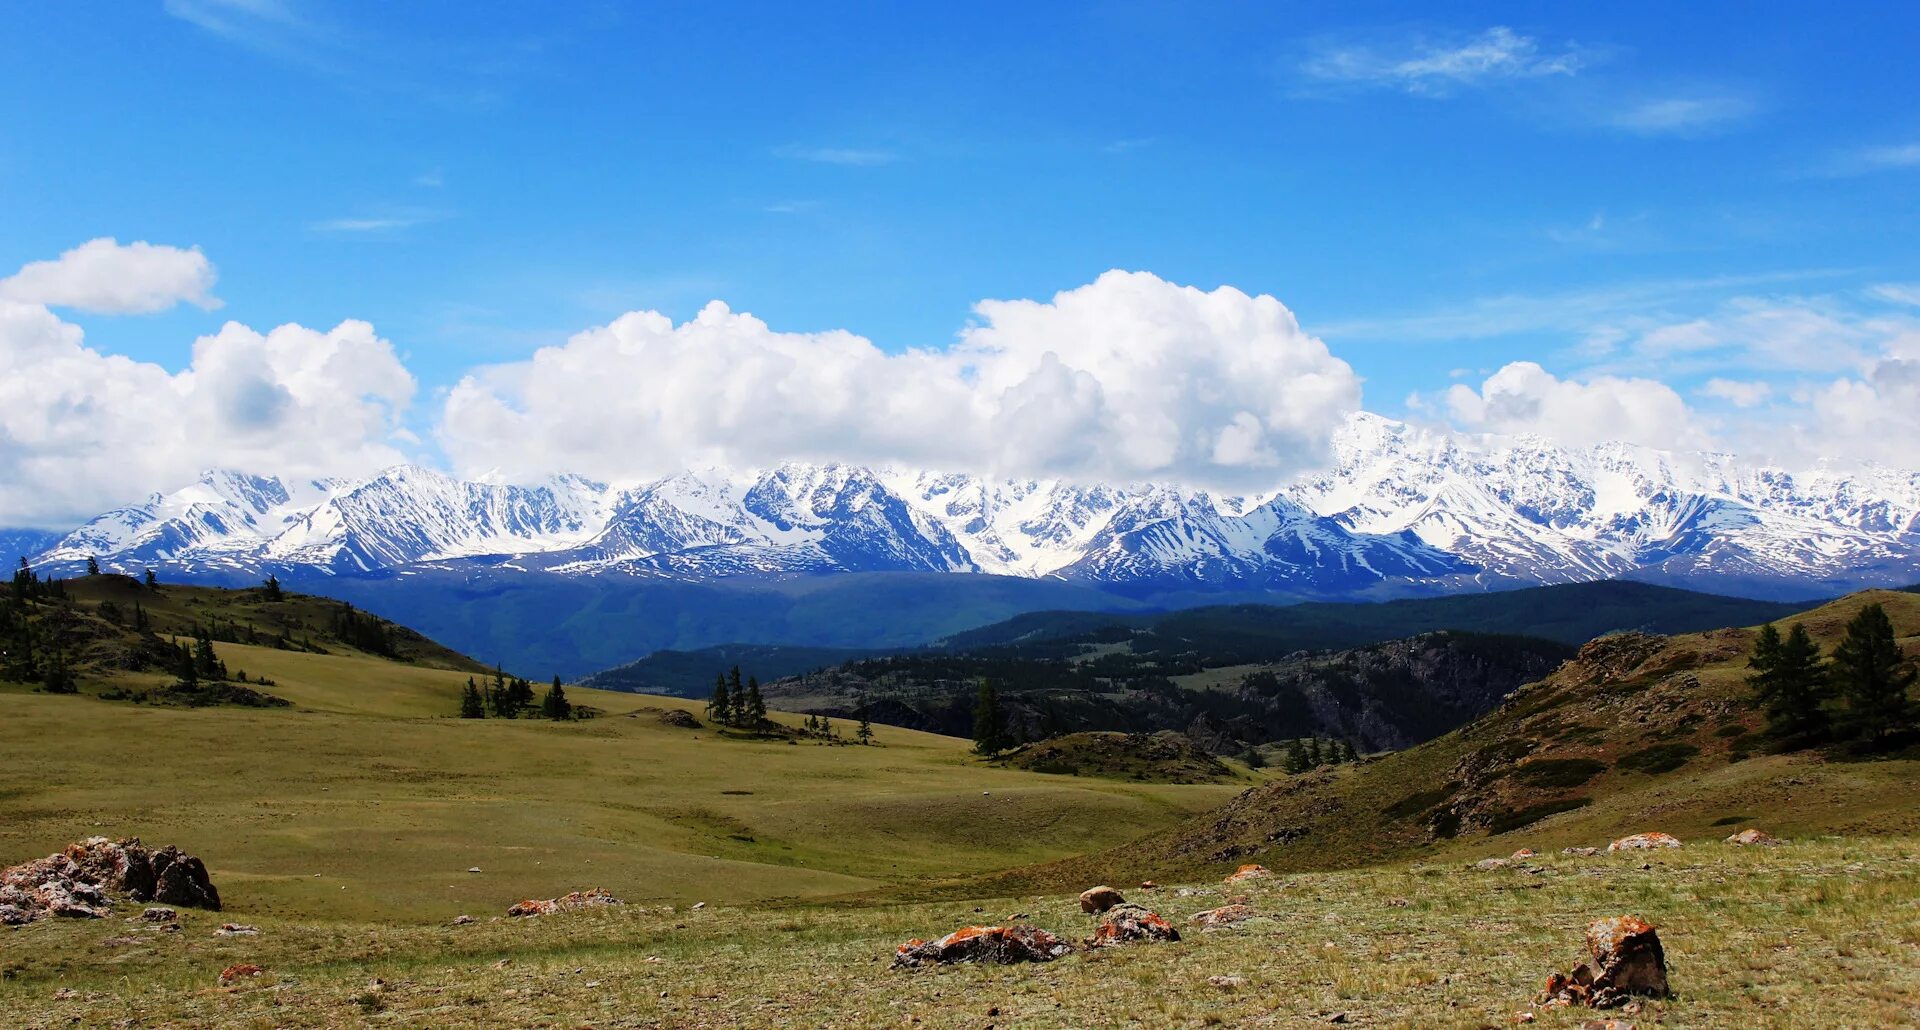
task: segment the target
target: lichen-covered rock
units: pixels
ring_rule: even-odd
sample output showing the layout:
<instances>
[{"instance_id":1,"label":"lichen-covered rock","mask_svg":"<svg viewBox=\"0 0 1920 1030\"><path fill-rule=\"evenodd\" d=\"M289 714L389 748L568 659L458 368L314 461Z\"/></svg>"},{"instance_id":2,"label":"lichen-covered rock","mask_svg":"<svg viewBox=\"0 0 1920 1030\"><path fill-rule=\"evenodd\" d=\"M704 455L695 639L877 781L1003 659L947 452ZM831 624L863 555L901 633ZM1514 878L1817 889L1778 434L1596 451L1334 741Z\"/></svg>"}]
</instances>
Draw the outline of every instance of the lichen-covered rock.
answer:
<instances>
[{"instance_id":1,"label":"lichen-covered rock","mask_svg":"<svg viewBox=\"0 0 1920 1030\"><path fill-rule=\"evenodd\" d=\"M1489 858L1476 861L1474 868L1484 871L1490 871L1505 868L1511 864L1511 860L1504 858Z\"/></svg>"},{"instance_id":2,"label":"lichen-covered rock","mask_svg":"<svg viewBox=\"0 0 1920 1030\"><path fill-rule=\"evenodd\" d=\"M1592 857L1601 853L1599 848L1588 846L1571 846L1561 849L1561 855L1580 857Z\"/></svg>"},{"instance_id":3,"label":"lichen-covered rock","mask_svg":"<svg viewBox=\"0 0 1920 1030\"><path fill-rule=\"evenodd\" d=\"M1616 916L1591 922L1586 932L1587 957L1565 974L1555 972L1548 977L1540 1003L1608 1008L1626 1003L1634 996L1665 997L1669 992L1664 950L1654 927L1637 916Z\"/></svg>"},{"instance_id":4,"label":"lichen-covered rock","mask_svg":"<svg viewBox=\"0 0 1920 1030\"><path fill-rule=\"evenodd\" d=\"M1234 883L1269 877L1272 875L1270 870L1260 864L1244 864L1226 878L1225 882Z\"/></svg>"},{"instance_id":5,"label":"lichen-covered rock","mask_svg":"<svg viewBox=\"0 0 1920 1030\"><path fill-rule=\"evenodd\" d=\"M623 904L622 900L599 888L581 892L571 892L558 898L542 900L528 899L516 903L507 909L507 915L514 917L529 917L588 908Z\"/></svg>"},{"instance_id":6,"label":"lichen-covered rock","mask_svg":"<svg viewBox=\"0 0 1920 1030\"><path fill-rule=\"evenodd\" d=\"M1221 907L1196 913L1190 918L1190 922L1205 929L1231 925L1252 918L1257 913L1247 904L1230 904Z\"/></svg>"},{"instance_id":7,"label":"lichen-covered rock","mask_svg":"<svg viewBox=\"0 0 1920 1030\"><path fill-rule=\"evenodd\" d=\"M165 899L172 903L218 908L218 899L199 861L170 848L151 856L137 838L114 841L101 836L68 845L62 852L0 870L0 922L16 925L48 916L99 918L111 914L112 894L124 894L136 901L153 900L158 893L157 857L165 856L168 863L181 858L191 863L186 871L197 872L196 890Z\"/></svg>"},{"instance_id":8,"label":"lichen-covered rock","mask_svg":"<svg viewBox=\"0 0 1920 1030\"><path fill-rule=\"evenodd\" d=\"M1088 942L1089 947L1105 947L1135 941L1180 941L1180 934L1167 920L1145 907L1129 903L1120 903L1109 909Z\"/></svg>"},{"instance_id":9,"label":"lichen-covered rock","mask_svg":"<svg viewBox=\"0 0 1920 1030\"><path fill-rule=\"evenodd\" d=\"M947 964L967 962L1002 964L1051 961L1074 951L1071 944L1048 931L1025 925L1008 926L970 926L959 929L935 941L910 940L896 948L893 966L908 968L931 964Z\"/></svg>"},{"instance_id":10,"label":"lichen-covered rock","mask_svg":"<svg viewBox=\"0 0 1920 1030\"><path fill-rule=\"evenodd\" d=\"M1515 861L1519 861L1533 857L1537 854L1533 849L1527 848L1521 848L1512 853L1510 860Z\"/></svg>"},{"instance_id":11,"label":"lichen-covered rock","mask_svg":"<svg viewBox=\"0 0 1920 1030\"><path fill-rule=\"evenodd\" d=\"M1083 912L1091 914L1102 913L1125 901L1121 893L1112 887L1102 885L1088 889L1080 894L1079 902Z\"/></svg>"},{"instance_id":12,"label":"lichen-covered rock","mask_svg":"<svg viewBox=\"0 0 1920 1030\"><path fill-rule=\"evenodd\" d=\"M252 963L241 963L225 967L218 976L222 985L229 986L243 979L259 977L265 971L259 966Z\"/></svg>"},{"instance_id":13,"label":"lichen-covered rock","mask_svg":"<svg viewBox=\"0 0 1920 1030\"><path fill-rule=\"evenodd\" d=\"M154 853L152 859L155 883L152 900L163 904L202 908L217 911L222 907L218 892L211 882L203 863L197 857L180 852L177 848L170 846Z\"/></svg>"},{"instance_id":14,"label":"lichen-covered rock","mask_svg":"<svg viewBox=\"0 0 1920 1030\"><path fill-rule=\"evenodd\" d=\"M141 918L146 921L155 923L172 922L177 921L177 914L173 908L156 906L143 909Z\"/></svg>"},{"instance_id":15,"label":"lichen-covered rock","mask_svg":"<svg viewBox=\"0 0 1920 1030\"><path fill-rule=\"evenodd\" d=\"M1776 846L1781 843L1779 839L1761 830L1753 828L1747 828L1725 838L1725 843L1740 846Z\"/></svg>"},{"instance_id":16,"label":"lichen-covered rock","mask_svg":"<svg viewBox=\"0 0 1920 1030\"><path fill-rule=\"evenodd\" d=\"M1627 836L1611 842L1607 847L1610 852L1630 850L1646 850L1682 847L1681 842L1677 838L1662 832L1650 832Z\"/></svg>"}]
</instances>

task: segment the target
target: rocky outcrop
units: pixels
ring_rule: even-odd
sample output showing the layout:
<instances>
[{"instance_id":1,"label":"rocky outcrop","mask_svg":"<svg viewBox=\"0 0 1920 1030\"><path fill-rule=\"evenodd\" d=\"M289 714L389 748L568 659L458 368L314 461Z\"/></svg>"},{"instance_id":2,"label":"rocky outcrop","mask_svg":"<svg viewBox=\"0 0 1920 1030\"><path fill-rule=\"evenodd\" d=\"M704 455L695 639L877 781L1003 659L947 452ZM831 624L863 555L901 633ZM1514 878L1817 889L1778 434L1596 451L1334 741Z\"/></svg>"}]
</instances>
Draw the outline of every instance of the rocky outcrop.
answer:
<instances>
[{"instance_id":1,"label":"rocky outcrop","mask_svg":"<svg viewBox=\"0 0 1920 1030\"><path fill-rule=\"evenodd\" d=\"M1008 926L970 926L959 929L935 941L910 940L896 948L893 964L896 968L909 968L932 964L949 964L967 962L1002 964L1050 961L1073 952L1072 945L1048 931L1025 925Z\"/></svg>"},{"instance_id":2,"label":"rocky outcrop","mask_svg":"<svg viewBox=\"0 0 1920 1030\"><path fill-rule=\"evenodd\" d=\"M511 917L531 917L595 907L600 907L624 904L622 900L599 888L581 892L571 892L558 898L542 900L530 899L520 901L509 907L506 914Z\"/></svg>"},{"instance_id":3,"label":"rocky outcrop","mask_svg":"<svg viewBox=\"0 0 1920 1030\"><path fill-rule=\"evenodd\" d=\"M1670 993L1664 951L1655 928L1637 916L1616 916L1591 922L1586 933L1587 957L1565 974L1555 972L1548 977L1540 1003L1550 1005L1609 1008L1625 1004L1634 996L1664 997Z\"/></svg>"},{"instance_id":4,"label":"rocky outcrop","mask_svg":"<svg viewBox=\"0 0 1920 1030\"><path fill-rule=\"evenodd\" d=\"M123 895L137 902L156 901L166 904L219 910L221 903L201 861L170 846L151 854L136 837L115 841L101 836L71 844L61 852L0 871L0 924L18 925L49 916L100 918L111 914L114 895Z\"/></svg>"},{"instance_id":5,"label":"rocky outcrop","mask_svg":"<svg viewBox=\"0 0 1920 1030\"><path fill-rule=\"evenodd\" d=\"M1681 841L1668 834L1658 831L1631 835L1615 840L1609 844L1607 850L1611 852L1635 850L1650 850L1682 847Z\"/></svg>"},{"instance_id":6,"label":"rocky outcrop","mask_svg":"<svg viewBox=\"0 0 1920 1030\"><path fill-rule=\"evenodd\" d=\"M1102 913L1125 901L1121 893L1112 887L1102 885L1085 890L1079 897L1079 902L1083 912L1091 914Z\"/></svg>"},{"instance_id":7,"label":"rocky outcrop","mask_svg":"<svg viewBox=\"0 0 1920 1030\"><path fill-rule=\"evenodd\" d=\"M1180 941L1180 934L1167 920L1145 907L1129 903L1121 903L1110 908L1087 943L1092 948L1106 947L1136 941Z\"/></svg>"},{"instance_id":8,"label":"rocky outcrop","mask_svg":"<svg viewBox=\"0 0 1920 1030\"><path fill-rule=\"evenodd\" d=\"M1747 828L1725 838L1725 843L1738 846L1765 846L1770 847L1779 845L1781 841L1777 838L1761 830L1753 828Z\"/></svg>"}]
</instances>

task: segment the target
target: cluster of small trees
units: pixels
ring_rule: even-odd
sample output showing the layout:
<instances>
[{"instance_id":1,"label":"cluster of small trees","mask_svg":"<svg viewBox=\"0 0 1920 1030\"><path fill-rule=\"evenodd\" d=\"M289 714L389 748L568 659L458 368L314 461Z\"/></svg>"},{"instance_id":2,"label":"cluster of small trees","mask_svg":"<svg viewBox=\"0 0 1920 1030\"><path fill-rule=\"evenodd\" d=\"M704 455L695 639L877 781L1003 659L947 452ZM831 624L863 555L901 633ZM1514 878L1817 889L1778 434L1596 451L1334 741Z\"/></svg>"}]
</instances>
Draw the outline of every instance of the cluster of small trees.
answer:
<instances>
[{"instance_id":1,"label":"cluster of small trees","mask_svg":"<svg viewBox=\"0 0 1920 1030\"><path fill-rule=\"evenodd\" d=\"M337 639L364 652L389 658L398 658L393 626L378 617L356 611L351 604L343 604L333 615L331 630Z\"/></svg>"},{"instance_id":2,"label":"cluster of small trees","mask_svg":"<svg viewBox=\"0 0 1920 1030\"><path fill-rule=\"evenodd\" d=\"M991 680L982 679L978 686L974 710L973 739L976 753L991 757L1013 748L1015 741L1007 729L1005 716L999 703L997 690Z\"/></svg>"},{"instance_id":3,"label":"cluster of small trees","mask_svg":"<svg viewBox=\"0 0 1920 1030\"><path fill-rule=\"evenodd\" d=\"M1907 693L1917 673L1901 652L1891 622L1880 604L1870 604L1848 623L1843 640L1828 659L1801 624L1794 624L1784 638L1771 623L1760 630L1749 664L1748 683L1765 712L1768 732L1783 749L1826 743L1846 743L1870 750L1882 749L1914 732L1917 715Z\"/></svg>"},{"instance_id":4,"label":"cluster of small trees","mask_svg":"<svg viewBox=\"0 0 1920 1030\"><path fill-rule=\"evenodd\" d=\"M537 717L558 721L566 721L579 717L581 713L566 696L561 679L557 674L548 689L536 702L534 690L530 682L522 678L506 676L501 668L497 667L484 687L470 676L463 689L459 717L467 719Z\"/></svg>"},{"instance_id":5,"label":"cluster of small trees","mask_svg":"<svg viewBox=\"0 0 1920 1030\"><path fill-rule=\"evenodd\" d=\"M1288 744L1283 769L1290 774L1297 774L1326 766L1358 761L1358 754L1351 742L1339 739L1329 739L1324 741L1316 736L1306 740L1294 739Z\"/></svg>"},{"instance_id":6,"label":"cluster of small trees","mask_svg":"<svg viewBox=\"0 0 1920 1030\"><path fill-rule=\"evenodd\" d=\"M803 722L802 735L817 737L831 742L840 740L838 728L834 726L829 716L809 714ZM870 745L873 741L874 734L868 711L868 706L863 696L858 706L855 738L861 745Z\"/></svg>"},{"instance_id":7,"label":"cluster of small trees","mask_svg":"<svg viewBox=\"0 0 1920 1030\"><path fill-rule=\"evenodd\" d=\"M767 725L767 709L756 677L747 677L743 686L741 669L735 665L727 673L717 675L713 694L706 707L707 717L717 725L757 731Z\"/></svg>"}]
</instances>

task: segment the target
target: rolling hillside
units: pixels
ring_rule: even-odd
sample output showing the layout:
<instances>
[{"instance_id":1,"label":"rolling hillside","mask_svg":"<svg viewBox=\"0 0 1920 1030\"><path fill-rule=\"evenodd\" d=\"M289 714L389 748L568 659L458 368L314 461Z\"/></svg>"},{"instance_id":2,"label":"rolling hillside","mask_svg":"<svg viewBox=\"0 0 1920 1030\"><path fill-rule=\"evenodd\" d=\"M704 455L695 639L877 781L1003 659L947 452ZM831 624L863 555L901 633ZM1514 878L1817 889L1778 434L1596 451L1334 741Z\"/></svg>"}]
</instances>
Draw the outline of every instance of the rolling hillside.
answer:
<instances>
[{"instance_id":1,"label":"rolling hillside","mask_svg":"<svg viewBox=\"0 0 1920 1030\"><path fill-rule=\"evenodd\" d=\"M1688 840L1726 835L1728 826L1758 824L1777 834L1920 835L1912 787L1920 766L1913 756L1872 761L1830 760L1819 753L1768 754L1757 737L1763 723L1745 683L1754 630L1723 629L1668 637L1633 633L1597 638L1554 674L1517 692L1495 712L1421 746L1361 764L1281 779L1251 789L1203 819L1104 853L1022 873L1001 885L1185 876L1253 860L1278 870L1324 869L1461 854L1503 854L1523 846L1544 852L1566 846L1600 844L1626 833L1660 829ZM1783 621L1801 622L1829 652L1847 621L1869 602L1885 606L1909 658L1920 652L1920 595L1874 590L1837 600Z\"/></svg>"}]
</instances>

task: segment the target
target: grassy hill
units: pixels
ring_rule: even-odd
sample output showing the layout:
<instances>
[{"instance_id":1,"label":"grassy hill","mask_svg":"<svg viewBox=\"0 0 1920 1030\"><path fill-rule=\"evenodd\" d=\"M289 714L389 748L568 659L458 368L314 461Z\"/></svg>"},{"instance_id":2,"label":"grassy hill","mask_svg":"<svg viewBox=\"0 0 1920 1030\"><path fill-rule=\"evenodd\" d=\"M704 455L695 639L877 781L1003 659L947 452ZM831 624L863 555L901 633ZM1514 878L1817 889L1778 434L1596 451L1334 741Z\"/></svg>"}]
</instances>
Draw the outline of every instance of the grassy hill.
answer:
<instances>
[{"instance_id":1,"label":"grassy hill","mask_svg":"<svg viewBox=\"0 0 1920 1030\"><path fill-rule=\"evenodd\" d=\"M1517 693L1497 711L1426 744L1360 764L1275 780L1174 831L999 881L1001 887L1194 875L1252 860L1280 870L1324 869L1451 855L1599 844L1625 833L1657 829L1691 839L1725 835L1727 827L1755 822L1782 834L1920 835L1920 811L1912 793L1920 763L1909 757L1874 761L1830 760L1819 753L1767 754L1758 744L1762 720L1744 683L1754 630L1726 629L1667 637L1627 633L1594 640L1557 672ZM1868 602L1884 605L1909 656L1920 651L1920 595L1874 590L1844 598L1795 616L1829 652L1849 620Z\"/></svg>"},{"instance_id":2,"label":"grassy hill","mask_svg":"<svg viewBox=\"0 0 1920 1030\"><path fill-rule=\"evenodd\" d=\"M1080 780L982 765L955 739L882 727L875 747L751 738L671 725L659 717L668 708L701 715L690 701L574 688L571 700L604 713L580 722L455 718L461 688L478 664L416 635L404 637L405 661L360 652L323 632L340 603L304 596L266 602L255 592L166 586L156 593L128 579L105 576L67 583L68 606L35 616L79 624L90 633L87 654L103 655L131 634L97 611L107 601L140 608L163 631L229 621L294 647L215 642L218 658L292 705L284 708L177 707L102 700L117 691L165 684L170 675L89 659L77 695L46 694L25 683L0 684L8 742L0 771L0 862L21 861L96 832L177 843L204 857L233 907L286 918L431 920L598 884L635 901L790 898L840 895L1042 861L1112 844L1224 801L1235 788Z\"/></svg>"}]
</instances>

